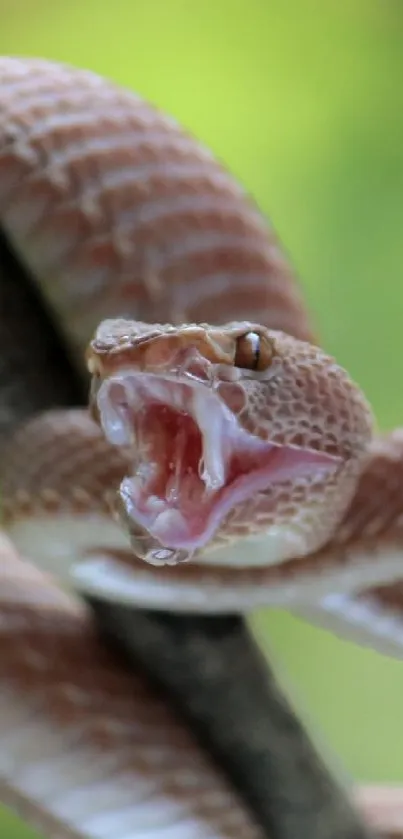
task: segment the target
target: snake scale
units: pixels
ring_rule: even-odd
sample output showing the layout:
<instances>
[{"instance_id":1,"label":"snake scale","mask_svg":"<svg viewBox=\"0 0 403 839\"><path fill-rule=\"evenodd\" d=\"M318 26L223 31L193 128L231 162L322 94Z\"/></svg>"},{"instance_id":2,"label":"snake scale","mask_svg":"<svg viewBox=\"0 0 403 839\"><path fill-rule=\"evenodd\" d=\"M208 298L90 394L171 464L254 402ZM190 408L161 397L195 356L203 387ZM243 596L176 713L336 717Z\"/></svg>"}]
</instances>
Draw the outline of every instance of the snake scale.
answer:
<instances>
[{"instance_id":1,"label":"snake scale","mask_svg":"<svg viewBox=\"0 0 403 839\"><path fill-rule=\"evenodd\" d=\"M273 232L242 189L208 152L173 121L134 95L92 73L37 59L1 58L0 63L1 380L1 475L4 534L1 569L0 787L3 800L20 810L50 837L203 837L354 838L374 836L316 749L251 637L243 616L259 604L283 606L398 656L402 649L400 564L403 433L374 436L372 413L358 386L318 345L290 267ZM70 588L70 595L57 588L49 572ZM90 412L85 409L90 378Z\"/></svg>"}]
</instances>

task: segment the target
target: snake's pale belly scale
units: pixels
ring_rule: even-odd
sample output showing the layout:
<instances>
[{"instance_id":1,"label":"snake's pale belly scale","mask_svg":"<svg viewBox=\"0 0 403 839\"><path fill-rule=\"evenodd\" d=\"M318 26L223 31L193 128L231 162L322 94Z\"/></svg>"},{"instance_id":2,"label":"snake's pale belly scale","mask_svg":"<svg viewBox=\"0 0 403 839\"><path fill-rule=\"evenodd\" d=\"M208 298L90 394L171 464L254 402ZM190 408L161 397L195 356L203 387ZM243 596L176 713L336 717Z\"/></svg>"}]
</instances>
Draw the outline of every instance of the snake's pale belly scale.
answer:
<instances>
[{"instance_id":1,"label":"snake's pale belly scale","mask_svg":"<svg viewBox=\"0 0 403 839\"><path fill-rule=\"evenodd\" d=\"M127 318L180 327L182 323L224 324L235 320L268 325L274 331L279 383L301 371L299 396L287 410L299 418L320 406L317 426L311 414L309 432L315 434L325 454L343 454L344 479L328 489L319 483L317 495L324 507L306 526L316 537L301 553L318 548L307 560L295 559L289 545L279 564L255 563L258 567L229 567L218 558L203 563L203 551L188 565L154 569L131 556L129 542L110 517L110 494L126 473L131 456L128 450L111 446L85 412L53 412L19 427L1 459L5 523L15 541L41 565L52 564L58 537L66 574L87 596L171 612L245 612L257 605L293 606L316 620L327 614L329 585L355 604L357 589L369 586L381 612L391 602L387 584L398 574L396 557L383 567L377 544L363 579L360 561L354 569L356 523L366 524L365 481L380 459L368 449L372 430L371 414L356 385L316 346L300 292L275 235L232 177L215 161L210 152L185 134L176 123L135 96L91 74L42 60L0 59L0 217L2 230L41 292L67 344L72 363L86 386L83 353L98 324L105 319ZM295 838L295 825L300 823L302 839L365 838L367 832L306 744L297 724L289 729L310 771L294 774L291 760L286 771L290 789L302 788L294 812L274 806L274 822L264 795L249 796L266 830L269 821L281 839ZM220 838L254 836L254 828L238 817L233 824L218 827ZM231 537L242 537L257 506L250 504L235 521L230 520ZM276 694L272 708L282 732L286 731L288 708ZM101 836L102 825L83 821L74 836ZM142 621L158 647L158 626L139 612L140 648ZM58 517L64 527L44 549L46 528ZM168 649L156 676L167 682ZM393 652L400 650L395 626L389 638ZM234 566L246 566L242 544ZM361 471L355 505L348 506ZM275 734L269 725L263 737L265 744ZM273 771L273 795L282 772ZM388 468L381 469L380 482L388 482ZM287 347L296 363L287 367ZM337 530L330 548L322 543ZM119 627L120 613L109 622ZM74 541L74 521L81 536ZM140 660L148 647L136 649ZM240 756L247 754L241 736ZM268 709L273 692L264 697ZM327 385L318 389L318 375ZM86 521L89 538L85 544Z\"/></svg>"}]
</instances>

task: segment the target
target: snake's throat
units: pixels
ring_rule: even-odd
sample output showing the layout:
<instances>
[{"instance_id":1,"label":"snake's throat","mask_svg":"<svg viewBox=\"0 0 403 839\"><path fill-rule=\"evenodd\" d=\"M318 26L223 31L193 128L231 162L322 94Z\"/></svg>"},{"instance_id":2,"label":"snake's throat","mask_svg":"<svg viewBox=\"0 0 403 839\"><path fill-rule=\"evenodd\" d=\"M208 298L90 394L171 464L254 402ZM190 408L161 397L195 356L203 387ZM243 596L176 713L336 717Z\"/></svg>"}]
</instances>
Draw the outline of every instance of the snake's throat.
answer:
<instances>
[{"instance_id":1,"label":"snake's throat","mask_svg":"<svg viewBox=\"0 0 403 839\"><path fill-rule=\"evenodd\" d=\"M186 559L207 545L222 522L233 508L267 489L273 482L283 482L333 471L339 467L339 458L318 451L274 444L247 432L241 425L237 417L222 400L214 389L190 378L125 371L103 381L97 396L100 421L106 436L113 445L129 446L133 452L134 474L121 482L119 503L123 512L126 526L135 538L134 543L138 549L143 536L148 548L138 551L151 562L170 562Z\"/></svg>"}]
</instances>

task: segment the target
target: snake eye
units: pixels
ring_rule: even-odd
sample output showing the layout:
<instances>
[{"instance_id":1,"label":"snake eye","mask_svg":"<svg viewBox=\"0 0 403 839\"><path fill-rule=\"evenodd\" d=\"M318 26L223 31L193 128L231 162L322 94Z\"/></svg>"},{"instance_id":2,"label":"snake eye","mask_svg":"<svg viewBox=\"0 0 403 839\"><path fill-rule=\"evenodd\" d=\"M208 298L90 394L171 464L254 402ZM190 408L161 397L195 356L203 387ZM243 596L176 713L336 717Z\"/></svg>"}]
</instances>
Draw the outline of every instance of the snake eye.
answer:
<instances>
[{"instance_id":1,"label":"snake eye","mask_svg":"<svg viewBox=\"0 0 403 839\"><path fill-rule=\"evenodd\" d=\"M253 331L243 334L237 338L234 363L239 368L262 371L268 368L271 364L274 353L274 349L271 341L265 336Z\"/></svg>"}]
</instances>

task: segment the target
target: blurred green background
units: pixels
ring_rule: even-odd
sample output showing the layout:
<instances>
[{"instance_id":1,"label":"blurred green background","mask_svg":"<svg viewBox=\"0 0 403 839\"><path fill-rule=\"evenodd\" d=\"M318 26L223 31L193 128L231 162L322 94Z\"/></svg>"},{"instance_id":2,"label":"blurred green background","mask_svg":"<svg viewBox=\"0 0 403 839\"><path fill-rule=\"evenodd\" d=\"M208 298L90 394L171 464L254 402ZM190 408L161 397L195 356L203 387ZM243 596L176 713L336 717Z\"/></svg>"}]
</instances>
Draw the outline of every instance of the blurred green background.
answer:
<instances>
[{"instance_id":1,"label":"blurred green background","mask_svg":"<svg viewBox=\"0 0 403 839\"><path fill-rule=\"evenodd\" d=\"M196 5L186 0L59 0L0 0L0 54L38 55L88 67L133 88L177 117L224 159L270 215L296 265L325 345L363 386L375 409L379 425L386 429L403 422L403 392L401 375L403 296L402 275L403 253L403 5L397 0L317 0L275 0L200 0ZM357 780L403 781L403 665L342 641L282 613L257 614L254 624L260 637L274 655L311 722ZM0 834L22 839L34 835L14 819L0 813Z\"/></svg>"}]
</instances>

